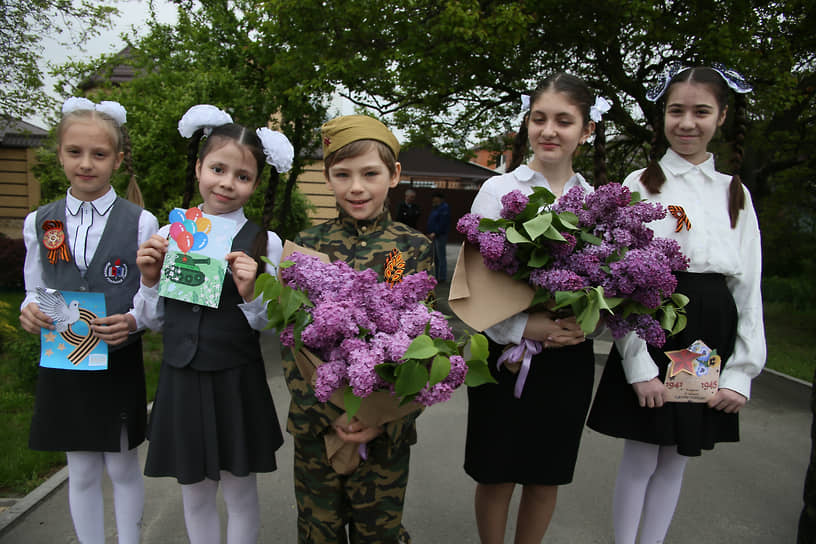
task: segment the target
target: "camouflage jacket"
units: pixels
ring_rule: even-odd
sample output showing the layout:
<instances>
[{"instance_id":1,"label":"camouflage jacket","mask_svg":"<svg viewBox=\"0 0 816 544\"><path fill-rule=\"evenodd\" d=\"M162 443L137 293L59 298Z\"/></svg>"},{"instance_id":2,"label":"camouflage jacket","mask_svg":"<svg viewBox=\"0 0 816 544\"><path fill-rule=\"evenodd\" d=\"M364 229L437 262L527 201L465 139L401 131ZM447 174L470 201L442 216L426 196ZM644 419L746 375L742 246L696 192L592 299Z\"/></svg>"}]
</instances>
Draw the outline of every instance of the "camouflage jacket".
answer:
<instances>
[{"instance_id":1,"label":"camouflage jacket","mask_svg":"<svg viewBox=\"0 0 816 544\"><path fill-rule=\"evenodd\" d=\"M373 220L358 221L342 212L338 217L301 232L294 242L327 254L332 261L343 260L359 271L368 268L375 270L382 282L385 259L394 247L399 248L405 261L405 275L425 270L433 276L433 253L431 241L418 231L402 223L391 220L388 210ZM291 394L287 431L294 435L321 437L330 429L334 422L344 411L330 403L322 403L316 399L313 387L304 380L295 364L291 351L287 349L282 354L285 378ZM412 444L416 442L415 418L421 413L418 411L399 420L386 424L383 429L393 443L405 442Z\"/></svg>"}]
</instances>

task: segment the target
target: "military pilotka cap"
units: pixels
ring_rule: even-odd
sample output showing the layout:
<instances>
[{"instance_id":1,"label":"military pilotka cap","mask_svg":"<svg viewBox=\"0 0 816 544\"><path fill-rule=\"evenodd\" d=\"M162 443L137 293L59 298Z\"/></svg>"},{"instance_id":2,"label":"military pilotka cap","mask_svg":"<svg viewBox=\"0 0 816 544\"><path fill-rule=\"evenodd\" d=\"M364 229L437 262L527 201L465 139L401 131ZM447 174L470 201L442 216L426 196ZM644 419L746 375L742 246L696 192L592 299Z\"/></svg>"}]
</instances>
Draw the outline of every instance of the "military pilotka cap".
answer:
<instances>
[{"instance_id":1,"label":"military pilotka cap","mask_svg":"<svg viewBox=\"0 0 816 544\"><path fill-rule=\"evenodd\" d=\"M360 140L375 140L384 143L393 151L395 158L398 157L400 146L398 141L391 131L382 123L372 117L363 115L349 115L335 118L323 124L321 128L323 147L323 156L326 157L349 143Z\"/></svg>"}]
</instances>

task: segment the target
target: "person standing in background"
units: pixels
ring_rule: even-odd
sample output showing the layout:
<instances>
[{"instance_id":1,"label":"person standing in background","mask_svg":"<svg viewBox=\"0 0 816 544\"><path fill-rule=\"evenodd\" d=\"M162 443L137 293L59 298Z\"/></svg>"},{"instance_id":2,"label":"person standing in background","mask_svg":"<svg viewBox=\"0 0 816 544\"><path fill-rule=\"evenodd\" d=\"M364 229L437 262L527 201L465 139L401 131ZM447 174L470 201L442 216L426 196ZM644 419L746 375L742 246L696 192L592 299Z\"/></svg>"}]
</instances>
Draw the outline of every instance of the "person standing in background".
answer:
<instances>
[{"instance_id":1,"label":"person standing in background","mask_svg":"<svg viewBox=\"0 0 816 544\"><path fill-rule=\"evenodd\" d=\"M413 228L417 228L417 223L418 219L421 214L421 208L415 203L416 193L414 190L409 188L405 191L404 198L398 209L397 216L397 220Z\"/></svg>"},{"instance_id":2,"label":"person standing in background","mask_svg":"<svg viewBox=\"0 0 816 544\"><path fill-rule=\"evenodd\" d=\"M444 201L444 194L440 192L435 192L432 198L432 210L428 218L427 229L428 236L433 242L435 265L435 276L438 282L442 283L447 281L447 272L446 249L450 219L450 213L448 204Z\"/></svg>"}]
</instances>

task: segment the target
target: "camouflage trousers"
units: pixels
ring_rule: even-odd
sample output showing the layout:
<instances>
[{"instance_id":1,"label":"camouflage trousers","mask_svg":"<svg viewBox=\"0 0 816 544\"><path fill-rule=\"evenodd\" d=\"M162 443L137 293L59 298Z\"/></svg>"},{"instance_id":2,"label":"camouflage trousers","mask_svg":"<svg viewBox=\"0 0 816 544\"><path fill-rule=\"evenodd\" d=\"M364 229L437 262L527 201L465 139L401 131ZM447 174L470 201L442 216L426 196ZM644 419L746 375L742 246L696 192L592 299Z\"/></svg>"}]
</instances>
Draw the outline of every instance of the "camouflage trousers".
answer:
<instances>
[{"instance_id":1,"label":"camouflage trousers","mask_svg":"<svg viewBox=\"0 0 816 544\"><path fill-rule=\"evenodd\" d=\"M369 443L369 456L355 471L347 475L337 474L328 462L323 439L299 436L294 437L295 454L294 465L295 492L298 509L298 544L344 544L348 543L409 544L411 539L401 522L409 469L410 445L394 446L382 435Z\"/></svg>"}]
</instances>

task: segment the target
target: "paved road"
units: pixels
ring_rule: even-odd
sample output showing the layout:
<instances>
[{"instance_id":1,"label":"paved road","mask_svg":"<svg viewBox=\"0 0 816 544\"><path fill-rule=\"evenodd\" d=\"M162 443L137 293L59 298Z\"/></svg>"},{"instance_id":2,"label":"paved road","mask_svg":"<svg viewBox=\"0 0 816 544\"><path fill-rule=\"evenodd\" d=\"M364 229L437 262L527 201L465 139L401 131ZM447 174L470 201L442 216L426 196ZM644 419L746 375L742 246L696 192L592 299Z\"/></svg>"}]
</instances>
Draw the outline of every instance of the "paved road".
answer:
<instances>
[{"instance_id":1,"label":"paved road","mask_svg":"<svg viewBox=\"0 0 816 544\"><path fill-rule=\"evenodd\" d=\"M666 542L670 543L743 543L774 544L795 542L796 525L801 505L802 484L810 449L809 387L766 372L754 381L753 398L742 414L742 442L718 445L715 450L689 462L677 512ZM473 483L462 470L467 399L464 391L459 391L450 402L429 408L418 421L419 443L413 449L404 520L416 544L478 543L472 509ZM611 496L622 447L621 442L585 429L574 483L559 490L559 502L545 543L611 543ZM262 516L261 543L294 543L296 513L291 480L292 441L289 436L278 454L279 471L259 476ZM76 542L68 509L67 486L61 484L53 493L0 533L0 544L59 544ZM186 543L180 492L175 480L147 478L143 540L144 544ZM274 339L265 342L269 383L281 418L285 416L288 394L282 376ZM109 485L106 490L108 544L116 544ZM595 377L599 378L603 357L599 355Z\"/></svg>"}]
</instances>

